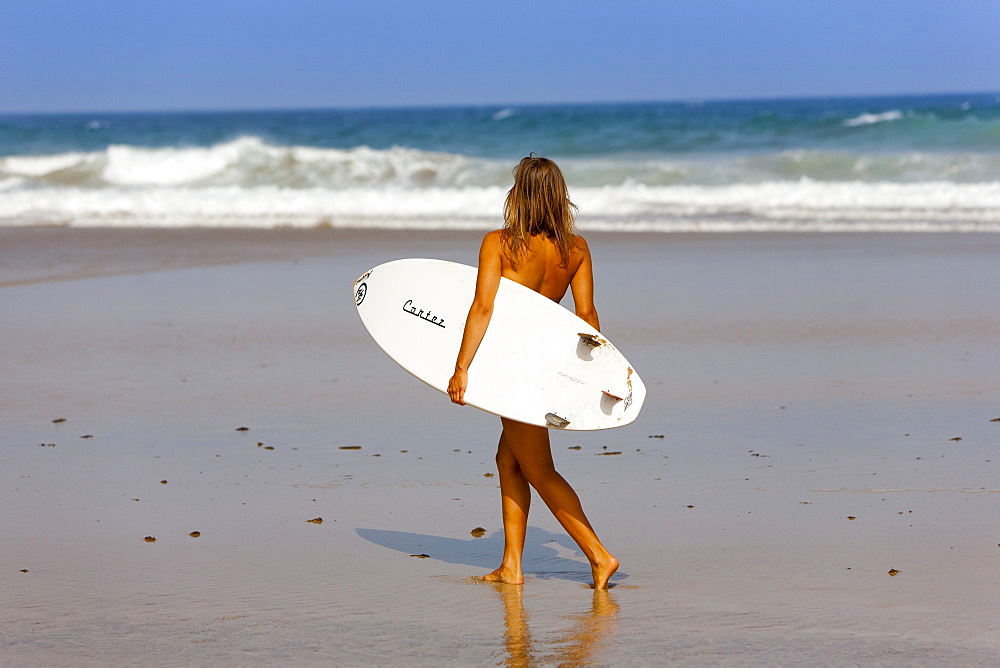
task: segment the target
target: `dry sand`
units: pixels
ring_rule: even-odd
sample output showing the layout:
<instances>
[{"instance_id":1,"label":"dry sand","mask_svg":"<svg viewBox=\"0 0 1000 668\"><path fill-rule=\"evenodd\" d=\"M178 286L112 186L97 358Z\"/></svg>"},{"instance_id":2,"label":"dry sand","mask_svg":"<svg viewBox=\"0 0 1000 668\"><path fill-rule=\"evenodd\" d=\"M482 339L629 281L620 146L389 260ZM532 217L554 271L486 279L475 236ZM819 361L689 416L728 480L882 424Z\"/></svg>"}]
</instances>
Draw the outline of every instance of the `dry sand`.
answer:
<instances>
[{"instance_id":1,"label":"dry sand","mask_svg":"<svg viewBox=\"0 0 1000 668\"><path fill-rule=\"evenodd\" d=\"M578 491L598 532L623 564L610 592L591 592L587 562L538 500L532 512L524 588L487 585L470 580L496 566L502 543L493 456L499 421L473 409L458 408L397 368L368 339L350 302L352 279L378 262L421 255L474 263L478 233L192 230L157 231L38 228L0 232L0 665L461 664L994 664L1000 647L1000 421L1000 309L1000 238L988 235L629 235L588 235L596 255L599 310L607 332L642 374L650 393L642 417L631 427L592 434L553 434L557 464Z\"/></svg>"}]
</instances>

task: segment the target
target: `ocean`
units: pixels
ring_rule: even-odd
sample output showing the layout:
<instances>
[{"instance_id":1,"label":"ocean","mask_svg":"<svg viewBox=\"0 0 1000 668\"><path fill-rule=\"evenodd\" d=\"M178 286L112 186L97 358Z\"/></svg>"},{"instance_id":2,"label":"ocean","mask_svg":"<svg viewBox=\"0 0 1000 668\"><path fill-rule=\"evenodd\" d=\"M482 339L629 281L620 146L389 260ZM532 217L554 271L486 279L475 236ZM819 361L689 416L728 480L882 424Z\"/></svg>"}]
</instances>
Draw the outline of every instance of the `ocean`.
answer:
<instances>
[{"instance_id":1,"label":"ocean","mask_svg":"<svg viewBox=\"0 0 1000 668\"><path fill-rule=\"evenodd\" d=\"M678 232L691 231L887 232L1000 231L1000 94L923 96L642 103L220 112L33 114L0 115L0 226L42 225L156 227L368 227L422 229L490 229L500 226L503 198L512 181L511 168L530 151L557 160L567 177L581 230Z\"/></svg>"}]
</instances>

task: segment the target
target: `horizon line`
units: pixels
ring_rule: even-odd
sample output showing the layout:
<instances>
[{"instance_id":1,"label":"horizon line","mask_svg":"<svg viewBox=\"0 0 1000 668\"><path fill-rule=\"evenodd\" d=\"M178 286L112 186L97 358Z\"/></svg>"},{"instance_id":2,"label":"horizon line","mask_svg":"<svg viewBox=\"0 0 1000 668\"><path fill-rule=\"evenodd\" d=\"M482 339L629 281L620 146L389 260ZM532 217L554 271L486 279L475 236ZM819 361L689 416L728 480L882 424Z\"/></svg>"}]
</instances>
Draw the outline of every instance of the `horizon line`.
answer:
<instances>
[{"instance_id":1,"label":"horizon line","mask_svg":"<svg viewBox=\"0 0 1000 668\"><path fill-rule=\"evenodd\" d=\"M734 102L796 101L819 100L841 100L962 96L978 96L997 95L1000 102L1000 89L992 91L956 91L862 94L864 93L735 97L729 96L695 96L679 98L585 101L541 102L444 103L368 105L350 105L266 107L192 108L179 107L175 108L85 109L55 111L25 110L0 111L0 116L109 114L210 114L333 111L415 110L532 107L669 104L700 104Z\"/></svg>"}]
</instances>

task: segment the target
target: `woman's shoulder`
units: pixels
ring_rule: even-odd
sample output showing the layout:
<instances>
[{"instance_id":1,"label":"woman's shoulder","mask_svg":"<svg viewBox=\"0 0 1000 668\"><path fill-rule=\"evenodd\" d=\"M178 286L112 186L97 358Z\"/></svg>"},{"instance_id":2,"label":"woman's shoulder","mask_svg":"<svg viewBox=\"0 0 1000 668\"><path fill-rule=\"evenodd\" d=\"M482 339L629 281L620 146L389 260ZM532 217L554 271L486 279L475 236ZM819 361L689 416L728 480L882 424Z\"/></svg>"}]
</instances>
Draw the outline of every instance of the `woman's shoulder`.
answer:
<instances>
[{"instance_id":1,"label":"woman's shoulder","mask_svg":"<svg viewBox=\"0 0 1000 668\"><path fill-rule=\"evenodd\" d=\"M574 234L570 241L569 248L571 256L590 257L590 249L586 240L582 235Z\"/></svg>"},{"instance_id":2,"label":"woman's shoulder","mask_svg":"<svg viewBox=\"0 0 1000 668\"><path fill-rule=\"evenodd\" d=\"M488 232L484 237L481 245L483 249L495 250L499 252L503 245L504 231L502 228Z\"/></svg>"},{"instance_id":3,"label":"woman's shoulder","mask_svg":"<svg viewBox=\"0 0 1000 668\"><path fill-rule=\"evenodd\" d=\"M486 234L483 239L481 244L479 254L481 263L485 257L499 257L503 255L503 230L494 230Z\"/></svg>"}]
</instances>

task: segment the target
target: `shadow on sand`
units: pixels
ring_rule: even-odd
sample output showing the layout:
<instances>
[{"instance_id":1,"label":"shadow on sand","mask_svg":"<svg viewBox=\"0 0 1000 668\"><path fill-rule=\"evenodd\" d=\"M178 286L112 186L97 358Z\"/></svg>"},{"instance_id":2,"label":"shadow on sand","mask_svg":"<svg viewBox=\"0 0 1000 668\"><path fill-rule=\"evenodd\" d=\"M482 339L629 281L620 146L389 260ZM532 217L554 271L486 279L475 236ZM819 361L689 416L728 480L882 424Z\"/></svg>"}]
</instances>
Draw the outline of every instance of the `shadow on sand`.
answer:
<instances>
[{"instance_id":1,"label":"shadow on sand","mask_svg":"<svg viewBox=\"0 0 1000 668\"><path fill-rule=\"evenodd\" d=\"M488 573L499 565L504 543L503 532L497 531L487 537L475 539L459 539L405 532L360 528L355 532L364 539L373 543L408 555L425 554L432 558L447 563L464 565L483 570L481 574ZM522 565L524 575L541 579L563 579L592 585L592 576L589 564L582 556L572 539L563 534L555 534L539 528L528 526ZM612 577L611 583L625 579L627 575L620 571ZM560 555L568 552L579 559L571 559Z\"/></svg>"}]
</instances>

